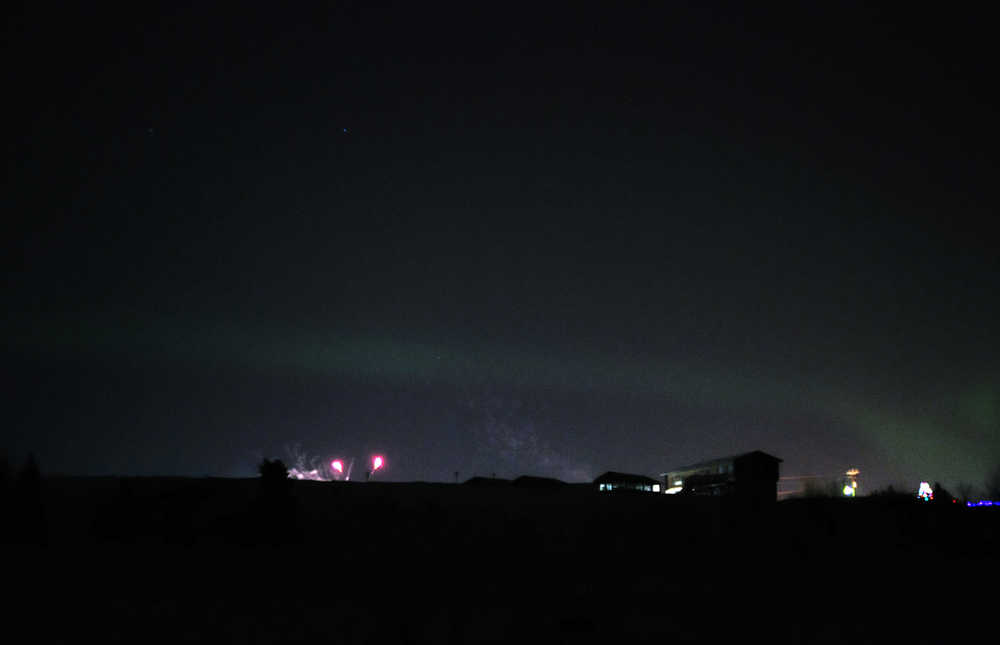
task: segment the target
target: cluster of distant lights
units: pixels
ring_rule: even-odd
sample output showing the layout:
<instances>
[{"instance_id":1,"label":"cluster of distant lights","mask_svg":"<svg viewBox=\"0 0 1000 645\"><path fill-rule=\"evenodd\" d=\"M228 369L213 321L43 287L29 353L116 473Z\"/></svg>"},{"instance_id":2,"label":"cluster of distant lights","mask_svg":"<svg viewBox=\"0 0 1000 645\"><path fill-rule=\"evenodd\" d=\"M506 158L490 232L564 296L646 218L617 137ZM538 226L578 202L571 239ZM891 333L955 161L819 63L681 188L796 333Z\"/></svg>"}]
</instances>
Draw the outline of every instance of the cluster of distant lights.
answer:
<instances>
[{"instance_id":1,"label":"cluster of distant lights","mask_svg":"<svg viewBox=\"0 0 1000 645\"><path fill-rule=\"evenodd\" d=\"M928 482L921 482L918 490L917 497L924 501L933 501L934 497L933 489L931 487ZM965 503L966 507L1000 507L1000 501L986 500L982 500L975 501L967 500ZM951 501L955 504L955 499Z\"/></svg>"},{"instance_id":2,"label":"cluster of distant lights","mask_svg":"<svg viewBox=\"0 0 1000 645\"><path fill-rule=\"evenodd\" d=\"M338 481L342 479L346 482L350 480L353 463L353 458L346 469L346 475L344 461L340 459L335 459L330 462L330 468L333 474L332 481ZM319 470L301 471L295 468L289 470L289 478L301 480L326 481L331 481L331 477L320 473ZM367 472L367 479L371 479L377 471L383 468L386 462L383 456L379 455L373 455L371 463L371 467Z\"/></svg>"},{"instance_id":3,"label":"cluster of distant lights","mask_svg":"<svg viewBox=\"0 0 1000 645\"><path fill-rule=\"evenodd\" d=\"M928 482L920 482L916 496L923 501L933 501L934 497L933 489ZM372 466L366 475L369 479L386 464L382 455L374 455L372 459ZM966 507L1000 507L1000 501L984 500L966 501ZM337 473L337 480L344 475L344 464L342 460L336 459L330 462L331 469ZM849 497L856 497L857 482L853 480L843 487L843 495ZM682 490L682 481L676 481L675 486L662 491L668 494L676 494ZM859 471L853 470L846 473L850 476L856 476ZM657 484L652 488L653 492L659 492L660 486ZM606 490L612 490L612 485L606 485ZM605 491L605 485L601 484L601 489ZM312 478L300 476L299 479ZM348 471L347 480L350 476L350 471Z\"/></svg>"}]
</instances>

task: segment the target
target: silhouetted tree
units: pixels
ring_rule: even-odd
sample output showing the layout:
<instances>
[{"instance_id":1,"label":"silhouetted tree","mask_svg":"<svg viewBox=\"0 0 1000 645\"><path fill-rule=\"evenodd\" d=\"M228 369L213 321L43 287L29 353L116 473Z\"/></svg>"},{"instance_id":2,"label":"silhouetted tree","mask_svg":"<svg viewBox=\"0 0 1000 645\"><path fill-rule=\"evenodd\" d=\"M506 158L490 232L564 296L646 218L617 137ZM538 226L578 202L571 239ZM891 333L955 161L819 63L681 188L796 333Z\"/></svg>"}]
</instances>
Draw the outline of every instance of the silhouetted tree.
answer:
<instances>
[{"instance_id":1,"label":"silhouetted tree","mask_svg":"<svg viewBox=\"0 0 1000 645\"><path fill-rule=\"evenodd\" d=\"M935 482L933 488L934 500L935 502L951 504L954 499L950 492L945 489L939 482Z\"/></svg>"},{"instance_id":2,"label":"silhouetted tree","mask_svg":"<svg viewBox=\"0 0 1000 645\"><path fill-rule=\"evenodd\" d=\"M908 490L908 486L897 482L895 485L891 484L885 488L874 491L869 495L900 500L907 499L916 499L916 491L912 491Z\"/></svg>"},{"instance_id":3,"label":"silhouetted tree","mask_svg":"<svg viewBox=\"0 0 1000 645\"><path fill-rule=\"evenodd\" d=\"M265 459L257 466L261 477L260 495L257 504L257 519L262 537L267 542L275 544L287 541L288 537L297 533L297 514L291 492L291 481L288 477L288 467L279 459L270 460Z\"/></svg>"},{"instance_id":4,"label":"silhouetted tree","mask_svg":"<svg viewBox=\"0 0 1000 645\"><path fill-rule=\"evenodd\" d=\"M265 458L258 466L258 471L262 479L262 482L265 487L274 487L278 488L287 487L288 479L288 469L282 460L278 459L270 460Z\"/></svg>"},{"instance_id":5,"label":"silhouetted tree","mask_svg":"<svg viewBox=\"0 0 1000 645\"><path fill-rule=\"evenodd\" d=\"M958 498L963 504L973 499L976 494L974 486L966 482L960 482L957 487Z\"/></svg>"}]
</instances>

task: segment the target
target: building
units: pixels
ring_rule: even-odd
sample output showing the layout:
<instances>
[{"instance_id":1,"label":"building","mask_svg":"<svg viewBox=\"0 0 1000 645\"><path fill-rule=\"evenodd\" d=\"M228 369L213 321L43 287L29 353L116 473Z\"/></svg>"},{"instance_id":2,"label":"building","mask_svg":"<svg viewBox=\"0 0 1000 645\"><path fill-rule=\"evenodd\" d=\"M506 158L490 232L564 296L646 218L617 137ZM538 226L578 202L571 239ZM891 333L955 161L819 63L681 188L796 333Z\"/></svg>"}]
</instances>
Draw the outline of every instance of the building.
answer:
<instances>
[{"instance_id":1,"label":"building","mask_svg":"<svg viewBox=\"0 0 1000 645\"><path fill-rule=\"evenodd\" d=\"M656 479L640 475L631 474L609 471L596 478L593 483L599 491L627 490L651 492L657 493L661 492L661 483Z\"/></svg>"},{"instance_id":2,"label":"building","mask_svg":"<svg viewBox=\"0 0 1000 645\"><path fill-rule=\"evenodd\" d=\"M554 478L524 475L516 478L512 481L512 486L523 488L536 488L549 489L561 487L567 485L562 481Z\"/></svg>"},{"instance_id":3,"label":"building","mask_svg":"<svg viewBox=\"0 0 1000 645\"><path fill-rule=\"evenodd\" d=\"M663 473L665 492L683 494L709 496L733 496L751 501L756 505L775 502L777 498L777 484L781 459L760 451L755 451L747 453L701 462Z\"/></svg>"}]
</instances>

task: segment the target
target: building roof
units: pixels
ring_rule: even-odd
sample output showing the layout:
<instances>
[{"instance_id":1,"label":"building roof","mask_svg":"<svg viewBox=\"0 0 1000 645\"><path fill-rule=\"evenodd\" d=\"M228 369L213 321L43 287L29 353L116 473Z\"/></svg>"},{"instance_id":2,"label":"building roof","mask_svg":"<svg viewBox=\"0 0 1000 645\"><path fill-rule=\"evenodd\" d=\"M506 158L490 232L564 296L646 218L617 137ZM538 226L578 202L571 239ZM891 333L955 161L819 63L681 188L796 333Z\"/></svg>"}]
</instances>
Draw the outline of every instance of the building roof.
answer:
<instances>
[{"instance_id":1,"label":"building roof","mask_svg":"<svg viewBox=\"0 0 1000 645\"><path fill-rule=\"evenodd\" d=\"M660 481L656 479L642 475L623 473L612 471L608 471L598 477L594 480L594 484L612 483L638 484L643 485L659 485Z\"/></svg>"},{"instance_id":2,"label":"building roof","mask_svg":"<svg viewBox=\"0 0 1000 645\"><path fill-rule=\"evenodd\" d=\"M527 487L552 487L566 485L563 481L553 478L533 476L528 476L526 475L515 478L512 483L514 486Z\"/></svg>"},{"instance_id":3,"label":"building roof","mask_svg":"<svg viewBox=\"0 0 1000 645\"><path fill-rule=\"evenodd\" d=\"M752 458L760 459L765 458L780 463L784 460L764 452L758 450L750 452L724 457L709 460L674 469L661 473L661 477L672 473L695 470L706 468L725 462L733 462L739 459Z\"/></svg>"}]
</instances>

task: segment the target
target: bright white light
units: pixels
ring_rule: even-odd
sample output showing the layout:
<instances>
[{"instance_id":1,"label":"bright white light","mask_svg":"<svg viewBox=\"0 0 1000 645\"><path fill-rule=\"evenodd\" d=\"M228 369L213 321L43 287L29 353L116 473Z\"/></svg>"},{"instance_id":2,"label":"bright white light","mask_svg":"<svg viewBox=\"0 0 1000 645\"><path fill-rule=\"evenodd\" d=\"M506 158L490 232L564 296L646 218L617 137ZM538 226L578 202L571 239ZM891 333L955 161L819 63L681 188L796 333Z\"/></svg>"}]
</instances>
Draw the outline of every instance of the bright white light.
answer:
<instances>
[{"instance_id":1,"label":"bright white light","mask_svg":"<svg viewBox=\"0 0 1000 645\"><path fill-rule=\"evenodd\" d=\"M853 497L855 494L855 488L850 485L845 485L843 489L843 495Z\"/></svg>"},{"instance_id":2,"label":"bright white light","mask_svg":"<svg viewBox=\"0 0 1000 645\"><path fill-rule=\"evenodd\" d=\"M329 481L320 474L318 470L303 471L293 467L288 470L288 477L294 479L300 480L321 481Z\"/></svg>"},{"instance_id":3,"label":"bright white light","mask_svg":"<svg viewBox=\"0 0 1000 645\"><path fill-rule=\"evenodd\" d=\"M660 492L660 484L653 484L652 487L652 491L658 493Z\"/></svg>"},{"instance_id":4,"label":"bright white light","mask_svg":"<svg viewBox=\"0 0 1000 645\"><path fill-rule=\"evenodd\" d=\"M676 494L680 492L684 488L681 486L676 486L668 488L663 492L666 494Z\"/></svg>"},{"instance_id":5,"label":"bright white light","mask_svg":"<svg viewBox=\"0 0 1000 645\"><path fill-rule=\"evenodd\" d=\"M925 500L933 500L933 490L930 485L926 482L920 482L918 491L917 496Z\"/></svg>"}]
</instances>

